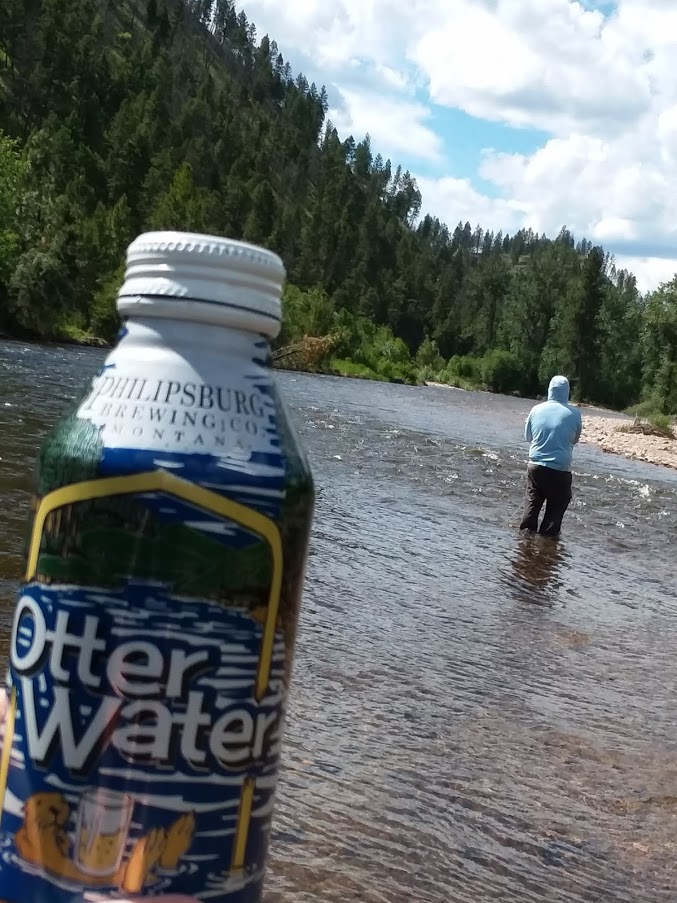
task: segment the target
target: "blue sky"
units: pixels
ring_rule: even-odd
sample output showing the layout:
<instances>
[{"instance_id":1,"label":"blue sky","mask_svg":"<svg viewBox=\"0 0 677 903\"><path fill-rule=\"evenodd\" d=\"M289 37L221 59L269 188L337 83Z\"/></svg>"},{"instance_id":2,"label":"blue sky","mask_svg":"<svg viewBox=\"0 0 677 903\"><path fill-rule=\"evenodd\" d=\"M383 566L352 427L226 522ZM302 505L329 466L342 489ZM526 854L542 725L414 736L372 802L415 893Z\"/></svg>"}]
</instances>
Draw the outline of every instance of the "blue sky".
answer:
<instances>
[{"instance_id":1,"label":"blue sky","mask_svg":"<svg viewBox=\"0 0 677 903\"><path fill-rule=\"evenodd\" d=\"M619 0L615 3L580 0L407 0L296 0L292 5L273 0L251 0L240 4L261 35L268 33L295 70L328 87L331 118L342 137L371 135L373 151L413 172L421 188L424 209L453 226L460 220L505 232L526 226L555 235L563 225L614 252L618 265L636 273L641 289L650 290L677 273L677 79L672 61L677 57L677 0Z\"/></svg>"},{"instance_id":2,"label":"blue sky","mask_svg":"<svg viewBox=\"0 0 677 903\"><path fill-rule=\"evenodd\" d=\"M480 177L478 171L484 150L488 148L508 153L533 154L547 139L547 134L534 129L510 127L497 122L476 118L459 109L430 104L431 117L427 125L440 136L444 150L444 159L439 162L433 162L403 153L398 160L404 166L430 178L443 176L451 171L457 175L471 179L478 188L495 196L497 192L492 183ZM416 98L424 105L428 99L419 91Z\"/></svg>"}]
</instances>

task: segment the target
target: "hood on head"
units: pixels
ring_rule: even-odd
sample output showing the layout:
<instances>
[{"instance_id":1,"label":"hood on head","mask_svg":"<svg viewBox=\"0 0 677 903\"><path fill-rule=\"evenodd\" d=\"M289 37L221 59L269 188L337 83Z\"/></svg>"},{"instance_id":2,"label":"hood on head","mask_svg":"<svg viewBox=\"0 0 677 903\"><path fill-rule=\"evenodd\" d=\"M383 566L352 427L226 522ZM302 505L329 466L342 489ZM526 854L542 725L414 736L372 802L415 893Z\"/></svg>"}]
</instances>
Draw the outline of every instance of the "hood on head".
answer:
<instances>
[{"instance_id":1,"label":"hood on head","mask_svg":"<svg viewBox=\"0 0 677 903\"><path fill-rule=\"evenodd\" d=\"M568 378L561 375L556 375L550 380L548 391L548 400L553 400L565 404L569 401L570 388Z\"/></svg>"}]
</instances>

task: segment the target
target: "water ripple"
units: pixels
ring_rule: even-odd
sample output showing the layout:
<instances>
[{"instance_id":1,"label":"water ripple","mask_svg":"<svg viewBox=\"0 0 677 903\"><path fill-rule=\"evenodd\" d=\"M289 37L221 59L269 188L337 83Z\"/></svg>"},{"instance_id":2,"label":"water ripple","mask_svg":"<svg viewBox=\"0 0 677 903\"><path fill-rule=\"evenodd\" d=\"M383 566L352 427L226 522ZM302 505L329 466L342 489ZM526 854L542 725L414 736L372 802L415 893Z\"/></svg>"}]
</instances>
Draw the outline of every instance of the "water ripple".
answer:
<instances>
[{"instance_id":1,"label":"water ripple","mask_svg":"<svg viewBox=\"0 0 677 903\"><path fill-rule=\"evenodd\" d=\"M677 755L674 633L677 616L672 558L677 497L677 475L582 447L576 454L575 495L560 544L520 537L516 529L523 488L524 453L519 434L529 402L475 394L282 374L280 379L312 459L319 496L300 628L266 895L266 903L401 903L490 903L673 902L677 897ZM99 363L101 352L30 348L10 343L0 350L0 488L5 502L0 557L0 616L6 629L18 578L32 462L41 437Z\"/></svg>"}]
</instances>

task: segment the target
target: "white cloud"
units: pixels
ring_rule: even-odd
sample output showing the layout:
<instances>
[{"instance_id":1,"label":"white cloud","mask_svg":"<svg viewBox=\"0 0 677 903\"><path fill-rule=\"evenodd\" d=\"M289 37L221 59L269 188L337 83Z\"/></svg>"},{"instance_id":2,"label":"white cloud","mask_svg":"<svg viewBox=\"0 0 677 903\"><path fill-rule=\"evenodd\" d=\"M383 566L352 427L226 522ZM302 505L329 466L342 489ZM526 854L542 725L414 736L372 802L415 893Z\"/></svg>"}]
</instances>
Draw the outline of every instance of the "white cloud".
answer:
<instances>
[{"instance_id":1,"label":"white cloud","mask_svg":"<svg viewBox=\"0 0 677 903\"><path fill-rule=\"evenodd\" d=\"M441 138L423 122L431 116L429 109L421 104L390 97L373 92L338 88L342 103L329 109L329 116L341 135L345 137L351 134L359 141L367 132L371 136L374 154L385 147L389 153L405 154L438 163L443 159Z\"/></svg>"},{"instance_id":2,"label":"white cloud","mask_svg":"<svg viewBox=\"0 0 677 903\"><path fill-rule=\"evenodd\" d=\"M441 104L458 107L475 116L505 122L514 126L531 126L563 134L583 122L592 132L616 132L621 124L640 115L650 103L650 78L642 56L643 46L628 33L618 30L597 11L588 11L572 0L498 0L492 6L467 0L445 4L437 27L426 32L408 53L428 77L431 99Z\"/></svg>"},{"instance_id":3,"label":"white cloud","mask_svg":"<svg viewBox=\"0 0 677 903\"><path fill-rule=\"evenodd\" d=\"M642 291L652 291L662 283L670 281L677 274L677 260L647 257L638 257L623 255L615 255L615 261L618 269L625 269L631 272L636 276L638 285Z\"/></svg>"},{"instance_id":4,"label":"white cloud","mask_svg":"<svg viewBox=\"0 0 677 903\"><path fill-rule=\"evenodd\" d=\"M375 64L373 68L373 74L379 79L388 87L397 90L411 92L412 87L410 81L405 73L389 66L381 64Z\"/></svg>"},{"instance_id":5,"label":"white cloud","mask_svg":"<svg viewBox=\"0 0 677 903\"><path fill-rule=\"evenodd\" d=\"M405 4L395 0L298 0L293 4L281 4L276 0L246 0L246 12L283 47L283 52L293 52L310 58L332 78L358 60L400 75L397 81L407 84L415 72L429 86L430 100L514 125L531 126L565 133L573 123L584 123L594 131L617 130L618 124L640 115L650 105L657 72L662 77L671 70L670 59L677 28L677 9L656 0L622 0L618 13L605 18L601 12L584 8L577 0L410 0Z\"/></svg>"},{"instance_id":6,"label":"white cloud","mask_svg":"<svg viewBox=\"0 0 677 903\"><path fill-rule=\"evenodd\" d=\"M593 9L577 0L342 0L298 0L293 4L280 4L278 0L243 0L249 18L275 38L295 69L314 67L313 79L330 83L331 116L343 136L371 134L374 150L397 161L418 159L436 167L439 178L419 178L425 209L453 225L460 220L509 231L523 225L552 234L566 224L575 234L617 249L619 265L633 266L642 289L652 287L677 270L677 9L677 0L622 0ZM430 113L433 104L460 109L475 117L545 132L548 137L533 154L498 153L488 148L474 173L455 171L453 161L444 159L444 144ZM450 145L462 143L463 134L448 135ZM492 182L492 190L484 195L479 186Z\"/></svg>"},{"instance_id":7,"label":"white cloud","mask_svg":"<svg viewBox=\"0 0 677 903\"><path fill-rule=\"evenodd\" d=\"M634 133L612 140L575 134L565 138L553 138L531 156L487 153L481 165L481 175L492 182L506 195L519 200L534 229L550 232L565 223L593 239L659 241L677 232L673 212L677 203L677 168L661 165L661 147L655 136L655 121L640 124Z\"/></svg>"},{"instance_id":8,"label":"white cloud","mask_svg":"<svg viewBox=\"0 0 677 903\"><path fill-rule=\"evenodd\" d=\"M339 71L353 60L367 61L399 68L410 24L439 0L410 0L405 4L391 0L297 0L293 3L281 3L277 0L245 0L241 4L250 19L255 22L260 33L267 31L281 46L285 55L293 51L309 56L330 74Z\"/></svg>"},{"instance_id":9,"label":"white cloud","mask_svg":"<svg viewBox=\"0 0 677 903\"><path fill-rule=\"evenodd\" d=\"M507 231L515 231L528 220L528 213L517 200L501 198L491 198L477 191L468 180L447 176L437 179L420 176L416 179L424 199L423 212L440 217L453 229L459 221L469 221L473 227L479 223L484 228Z\"/></svg>"},{"instance_id":10,"label":"white cloud","mask_svg":"<svg viewBox=\"0 0 677 903\"><path fill-rule=\"evenodd\" d=\"M486 153L479 170L480 175L498 190L498 196L489 197L474 190L468 181L444 177L437 179L419 179L424 197L424 209L454 225L460 219L507 232L525 226L553 236L566 224L579 238L586 237L616 251L617 265L632 269L642 290L649 290L672 276L677 270L677 162L663 163L663 146L655 137L645 146L652 131L648 123L643 128L619 141L606 141L597 137L573 135L568 138L553 138L532 155Z\"/></svg>"}]
</instances>

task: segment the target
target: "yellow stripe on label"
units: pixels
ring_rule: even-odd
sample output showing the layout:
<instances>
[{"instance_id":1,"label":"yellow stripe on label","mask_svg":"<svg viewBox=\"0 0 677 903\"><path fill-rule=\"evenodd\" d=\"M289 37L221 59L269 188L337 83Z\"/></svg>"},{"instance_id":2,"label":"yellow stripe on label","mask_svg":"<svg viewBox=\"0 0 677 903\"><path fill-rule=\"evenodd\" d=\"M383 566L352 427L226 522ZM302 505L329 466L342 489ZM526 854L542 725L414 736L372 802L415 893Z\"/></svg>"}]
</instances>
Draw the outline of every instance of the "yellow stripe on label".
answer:
<instances>
[{"instance_id":1,"label":"yellow stripe on label","mask_svg":"<svg viewBox=\"0 0 677 903\"><path fill-rule=\"evenodd\" d=\"M255 778L245 778L241 794L239 811L233 847L231 867L231 872L240 870L244 867L246 852L246 848L252 812L255 786Z\"/></svg>"},{"instance_id":2,"label":"yellow stripe on label","mask_svg":"<svg viewBox=\"0 0 677 903\"><path fill-rule=\"evenodd\" d=\"M26 582L33 580L37 574L43 532L48 517L65 506L115 495L161 492L174 496L218 516L228 519L262 538L269 545L272 561L272 575L267 604L254 689L255 700L260 703L269 685L283 577L283 549L279 529L274 521L247 507L165 471L152 471L129 476L113 477L71 484L46 495L39 502L34 520L27 563ZM255 778L246 777L242 787L230 870L243 870L254 799ZM0 784L3 796L9 762L9 746L6 742L0 763ZM15 700L13 695L11 706L11 729L13 734ZM7 731L10 731L10 713L8 712Z\"/></svg>"},{"instance_id":3,"label":"yellow stripe on label","mask_svg":"<svg viewBox=\"0 0 677 903\"><path fill-rule=\"evenodd\" d=\"M227 518L261 537L269 546L272 559L272 574L254 691L256 702L262 700L269 683L282 582L283 564L282 542L278 527L274 521L247 507L165 471L151 471L130 476L114 477L76 483L51 492L42 498L34 519L27 564L26 583L34 578L37 571L43 530L48 517L62 507L84 501L116 495L152 492L165 492L221 517Z\"/></svg>"},{"instance_id":4,"label":"yellow stripe on label","mask_svg":"<svg viewBox=\"0 0 677 903\"><path fill-rule=\"evenodd\" d=\"M16 688L12 687L5 720L5 730L3 743L2 754L0 761L0 813L4 808L4 801L14 732L16 709Z\"/></svg>"}]
</instances>

